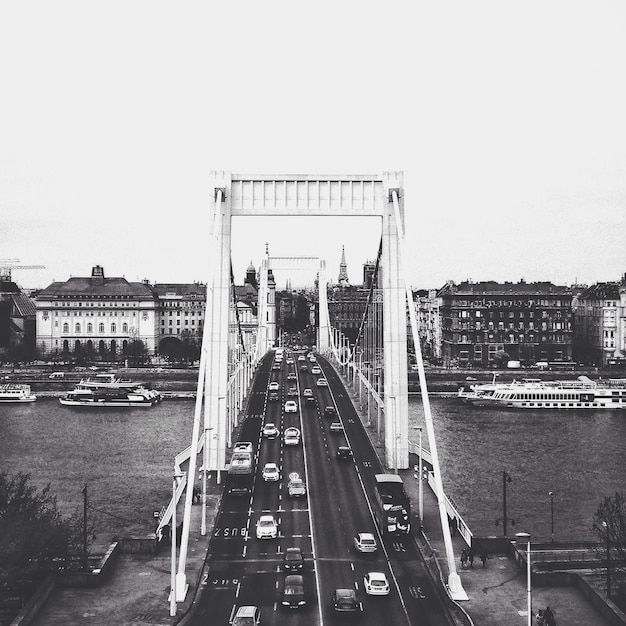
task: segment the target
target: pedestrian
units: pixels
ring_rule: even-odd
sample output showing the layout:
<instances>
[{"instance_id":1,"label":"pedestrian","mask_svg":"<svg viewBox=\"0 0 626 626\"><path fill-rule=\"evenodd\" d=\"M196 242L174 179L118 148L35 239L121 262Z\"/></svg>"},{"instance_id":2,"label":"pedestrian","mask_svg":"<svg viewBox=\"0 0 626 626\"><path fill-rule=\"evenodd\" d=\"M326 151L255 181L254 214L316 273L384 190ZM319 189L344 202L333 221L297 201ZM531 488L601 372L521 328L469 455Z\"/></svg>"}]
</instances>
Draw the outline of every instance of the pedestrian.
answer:
<instances>
[{"instance_id":1,"label":"pedestrian","mask_svg":"<svg viewBox=\"0 0 626 626\"><path fill-rule=\"evenodd\" d=\"M201 491L200 487L196 485L193 489L193 502L195 503L199 503L200 501L201 495Z\"/></svg>"},{"instance_id":2,"label":"pedestrian","mask_svg":"<svg viewBox=\"0 0 626 626\"><path fill-rule=\"evenodd\" d=\"M488 556L485 550L482 550L480 556L480 558L482 562L483 567L487 566L486 565L486 562L488 558Z\"/></svg>"},{"instance_id":3,"label":"pedestrian","mask_svg":"<svg viewBox=\"0 0 626 626\"><path fill-rule=\"evenodd\" d=\"M470 568L474 569L473 568L474 555L473 550L470 546L468 553L468 559Z\"/></svg>"},{"instance_id":4,"label":"pedestrian","mask_svg":"<svg viewBox=\"0 0 626 626\"><path fill-rule=\"evenodd\" d=\"M537 626L543 626L545 625L545 621L544 617L543 610L540 609L537 614L536 617Z\"/></svg>"},{"instance_id":5,"label":"pedestrian","mask_svg":"<svg viewBox=\"0 0 626 626\"><path fill-rule=\"evenodd\" d=\"M543 614L545 626L556 626L556 622L554 614L550 607L548 606L545 610Z\"/></svg>"},{"instance_id":6,"label":"pedestrian","mask_svg":"<svg viewBox=\"0 0 626 626\"><path fill-rule=\"evenodd\" d=\"M467 551L464 547L463 549L460 558L461 566L464 570L466 567L467 562L468 558L468 554Z\"/></svg>"}]
</instances>

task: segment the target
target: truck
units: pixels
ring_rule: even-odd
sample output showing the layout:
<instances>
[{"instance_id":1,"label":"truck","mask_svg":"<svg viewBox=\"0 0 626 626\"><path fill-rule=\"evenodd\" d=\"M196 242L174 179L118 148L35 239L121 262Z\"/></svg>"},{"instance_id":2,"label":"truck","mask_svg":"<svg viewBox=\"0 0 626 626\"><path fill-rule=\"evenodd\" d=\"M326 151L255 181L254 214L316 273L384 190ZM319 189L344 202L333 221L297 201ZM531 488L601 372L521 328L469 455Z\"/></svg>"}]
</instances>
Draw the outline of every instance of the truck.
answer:
<instances>
[{"instance_id":1,"label":"truck","mask_svg":"<svg viewBox=\"0 0 626 626\"><path fill-rule=\"evenodd\" d=\"M383 535L408 535L410 531L410 500L404 489L402 478L396 474L375 474L375 482L375 505L376 520Z\"/></svg>"},{"instance_id":2,"label":"truck","mask_svg":"<svg viewBox=\"0 0 626 626\"><path fill-rule=\"evenodd\" d=\"M251 493L253 489L254 475L255 471L254 464L254 459L252 451L246 450L235 450L231 458L231 461L227 473L227 492L234 495L247 495Z\"/></svg>"}]
</instances>

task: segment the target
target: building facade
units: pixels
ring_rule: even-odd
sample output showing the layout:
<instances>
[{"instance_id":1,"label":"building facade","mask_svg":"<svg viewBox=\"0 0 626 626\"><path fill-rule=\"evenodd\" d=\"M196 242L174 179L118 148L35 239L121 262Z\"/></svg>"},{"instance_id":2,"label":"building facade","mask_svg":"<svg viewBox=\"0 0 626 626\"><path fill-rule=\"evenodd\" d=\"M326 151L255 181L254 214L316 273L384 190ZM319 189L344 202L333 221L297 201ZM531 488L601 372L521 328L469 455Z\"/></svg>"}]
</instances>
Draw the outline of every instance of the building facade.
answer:
<instances>
[{"instance_id":1,"label":"building facade","mask_svg":"<svg viewBox=\"0 0 626 626\"><path fill-rule=\"evenodd\" d=\"M530 366L538 361L569 362L572 358L572 291L570 287L554 285L548 282L531 283L522 282L516 283L477 282L448 283L436 293L440 299L441 341L443 365L465 367L492 367L506 365L506 361L519 361L522 366Z\"/></svg>"},{"instance_id":2,"label":"building facade","mask_svg":"<svg viewBox=\"0 0 626 626\"><path fill-rule=\"evenodd\" d=\"M575 347L575 355L577 360L585 364L606 367L626 364L626 273L620 282L597 283L584 290L574 301Z\"/></svg>"}]
</instances>

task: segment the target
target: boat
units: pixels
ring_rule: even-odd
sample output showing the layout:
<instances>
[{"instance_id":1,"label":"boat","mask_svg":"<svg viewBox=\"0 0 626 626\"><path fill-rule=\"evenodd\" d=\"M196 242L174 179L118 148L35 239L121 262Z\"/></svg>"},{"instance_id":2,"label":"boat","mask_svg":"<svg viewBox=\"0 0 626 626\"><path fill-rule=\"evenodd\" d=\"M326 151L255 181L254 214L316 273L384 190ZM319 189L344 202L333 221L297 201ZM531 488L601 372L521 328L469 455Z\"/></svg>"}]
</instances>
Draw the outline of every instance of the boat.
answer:
<instances>
[{"instance_id":1,"label":"boat","mask_svg":"<svg viewBox=\"0 0 626 626\"><path fill-rule=\"evenodd\" d=\"M465 403L478 407L487 407L525 409L626 409L626 379L611 379L594 381L586 376L580 376L574 380L546 381L538 379L524 379L507 383L493 383L472 385L469 391L459 390L459 398Z\"/></svg>"},{"instance_id":2,"label":"boat","mask_svg":"<svg viewBox=\"0 0 626 626\"><path fill-rule=\"evenodd\" d=\"M0 385L0 403L15 403L32 402L36 400L36 395L31 393L30 385L24 384L16 384L9 383Z\"/></svg>"},{"instance_id":3,"label":"boat","mask_svg":"<svg viewBox=\"0 0 626 626\"><path fill-rule=\"evenodd\" d=\"M60 398L60 403L65 406L84 407L149 407L153 406L162 400L162 395L157 391L149 388L142 383L117 378L112 374L103 374L91 379L81 380L74 389L68 392L65 396Z\"/></svg>"}]
</instances>

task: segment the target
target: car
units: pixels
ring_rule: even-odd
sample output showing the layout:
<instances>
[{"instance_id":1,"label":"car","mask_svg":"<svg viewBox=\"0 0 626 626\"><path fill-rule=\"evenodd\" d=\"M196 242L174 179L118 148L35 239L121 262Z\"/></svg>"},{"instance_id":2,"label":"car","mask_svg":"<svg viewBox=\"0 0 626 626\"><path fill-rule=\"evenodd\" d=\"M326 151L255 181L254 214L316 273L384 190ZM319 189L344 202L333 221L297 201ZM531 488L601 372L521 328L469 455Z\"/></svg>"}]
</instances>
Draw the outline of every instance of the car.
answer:
<instances>
[{"instance_id":1,"label":"car","mask_svg":"<svg viewBox=\"0 0 626 626\"><path fill-rule=\"evenodd\" d=\"M267 462L264 466L262 472L262 476L264 481L269 482L276 482L280 480L280 474L279 469L276 463L271 462Z\"/></svg>"},{"instance_id":2,"label":"car","mask_svg":"<svg viewBox=\"0 0 626 626\"><path fill-rule=\"evenodd\" d=\"M284 430L284 441L285 445L298 445L300 442L300 431L294 427L290 427Z\"/></svg>"},{"instance_id":3,"label":"car","mask_svg":"<svg viewBox=\"0 0 626 626\"><path fill-rule=\"evenodd\" d=\"M334 418L337 414L336 410L334 406L326 406L324 409L324 413L325 417L330 417Z\"/></svg>"},{"instance_id":4,"label":"car","mask_svg":"<svg viewBox=\"0 0 626 626\"><path fill-rule=\"evenodd\" d=\"M292 400L287 400L289 401L285 402L284 408L284 412L287 413L297 413L298 409L296 401Z\"/></svg>"},{"instance_id":5,"label":"car","mask_svg":"<svg viewBox=\"0 0 626 626\"><path fill-rule=\"evenodd\" d=\"M286 359L286 363L289 364L293 364L294 362L293 358L290 357Z\"/></svg>"},{"instance_id":6,"label":"car","mask_svg":"<svg viewBox=\"0 0 626 626\"><path fill-rule=\"evenodd\" d=\"M307 396L306 399L307 402L310 403L314 403L315 401L315 397L313 396Z\"/></svg>"},{"instance_id":7,"label":"car","mask_svg":"<svg viewBox=\"0 0 626 626\"><path fill-rule=\"evenodd\" d=\"M362 605L357 596L355 589L351 588L337 588L332 593L331 598L334 610L337 612L355 612L362 611Z\"/></svg>"},{"instance_id":8,"label":"car","mask_svg":"<svg viewBox=\"0 0 626 626\"><path fill-rule=\"evenodd\" d=\"M293 386L289 388L288 391L287 395L290 396L297 396L298 394L297 387Z\"/></svg>"},{"instance_id":9,"label":"car","mask_svg":"<svg viewBox=\"0 0 626 626\"><path fill-rule=\"evenodd\" d=\"M308 368L305 363L304 365L301 365L299 369L300 369L301 372L308 372Z\"/></svg>"},{"instance_id":10,"label":"car","mask_svg":"<svg viewBox=\"0 0 626 626\"><path fill-rule=\"evenodd\" d=\"M330 431L333 432L343 432L343 426L341 422L332 422L330 425Z\"/></svg>"},{"instance_id":11,"label":"car","mask_svg":"<svg viewBox=\"0 0 626 626\"><path fill-rule=\"evenodd\" d=\"M284 570L299 570L303 569L304 564L304 560L302 552L300 547L288 547L285 551L283 558L283 566Z\"/></svg>"},{"instance_id":12,"label":"car","mask_svg":"<svg viewBox=\"0 0 626 626\"><path fill-rule=\"evenodd\" d=\"M270 438L274 438L278 436L278 430L274 423L266 423L263 427L262 433L263 437Z\"/></svg>"},{"instance_id":13,"label":"car","mask_svg":"<svg viewBox=\"0 0 626 626\"><path fill-rule=\"evenodd\" d=\"M282 605L292 609L297 609L305 606L306 602L304 582L303 576L299 574L288 574L285 577L282 589L281 602Z\"/></svg>"},{"instance_id":14,"label":"car","mask_svg":"<svg viewBox=\"0 0 626 626\"><path fill-rule=\"evenodd\" d=\"M290 380L296 380L297 378L297 374L294 372L289 372L287 376L287 379Z\"/></svg>"},{"instance_id":15,"label":"car","mask_svg":"<svg viewBox=\"0 0 626 626\"><path fill-rule=\"evenodd\" d=\"M321 374L321 370L319 366L313 366L311 369L311 373L315 375L317 375Z\"/></svg>"},{"instance_id":16,"label":"car","mask_svg":"<svg viewBox=\"0 0 626 626\"><path fill-rule=\"evenodd\" d=\"M306 359L306 358L303 354L299 355L297 360L300 362L304 362Z\"/></svg>"},{"instance_id":17,"label":"car","mask_svg":"<svg viewBox=\"0 0 626 626\"><path fill-rule=\"evenodd\" d=\"M272 370L277 371L278 371L282 368L281 367L280 363L276 362L275 362L272 367Z\"/></svg>"},{"instance_id":18,"label":"car","mask_svg":"<svg viewBox=\"0 0 626 626\"><path fill-rule=\"evenodd\" d=\"M278 392L274 391L272 392L270 392L269 397L270 398L268 398L270 402L275 402L280 400L280 397Z\"/></svg>"},{"instance_id":19,"label":"car","mask_svg":"<svg viewBox=\"0 0 626 626\"><path fill-rule=\"evenodd\" d=\"M275 539L278 534L278 525L273 515L268 514L266 515L262 515L256 523L256 535L257 539Z\"/></svg>"},{"instance_id":20,"label":"car","mask_svg":"<svg viewBox=\"0 0 626 626\"><path fill-rule=\"evenodd\" d=\"M336 453L337 457L340 459L347 459L351 458L352 455L352 451L350 447L345 445L343 446L338 446Z\"/></svg>"},{"instance_id":21,"label":"car","mask_svg":"<svg viewBox=\"0 0 626 626\"><path fill-rule=\"evenodd\" d=\"M233 453L238 452L248 452L252 453L253 449L253 445L252 442L245 441L235 442L233 449Z\"/></svg>"},{"instance_id":22,"label":"car","mask_svg":"<svg viewBox=\"0 0 626 626\"><path fill-rule=\"evenodd\" d=\"M375 553L377 550L377 543L373 533L367 532L361 532L354 536L354 545L357 552L364 553Z\"/></svg>"},{"instance_id":23,"label":"car","mask_svg":"<svg viewBox=\"0 0 626 626\"><path fill-rule=\"evenodd\" d=\"M269 383L269 391L278 391L280 387L279 382L275 381L273 381Z\"/></svg>"},{"instance_id":24,"label":"car","mask_svg":"<svg viewBox=\"0 0 626 626\"><path fill-rule=\"evenodd\" d=\"M327 380L324 378L319 378L318 380L317 378L316 384L318 387L327 386L328 386Z\"/></svg>"},{"instance_id":25,"label":"car","mask_svg":"<svg viewBox=\"0 0 626 626\"><path fill-rule=\"evenodd\" d=\"M294 472L289 475L288 487L288 497L298 497L306 495L306 488L305 484L301 478L298 473Z\"/></svg>"},{"instance_id":26,"label":"car","mask_svg":"<svg viewBox=\"0 0 626 626\"><path fill-rule=\"evenodd\" d=\"M303 392L303 396L308 397L309 397L313 396L313 392L311 388L305 388Z\"/></svg>"},{"instance_id":27,"label":"car","mask_svg":"<svg viewBox=\"0 0 626 626\"><path fill-rule=\"evenodd\" d=\"M390 591L390 586L385 574L382 572L368 572L363 579L364 588L367 595L388 595Z\"/></svg>"},{"instance_id":28,"label":"car","mask_svg":"<svg viewBox=\"0 0 626 626\"><path fill-rule=\"evenodd\" d=\"M258 607L254 606L240 606L233 619L232 626L260 626L260 613Z\"/></svg>"}]
</instances>

